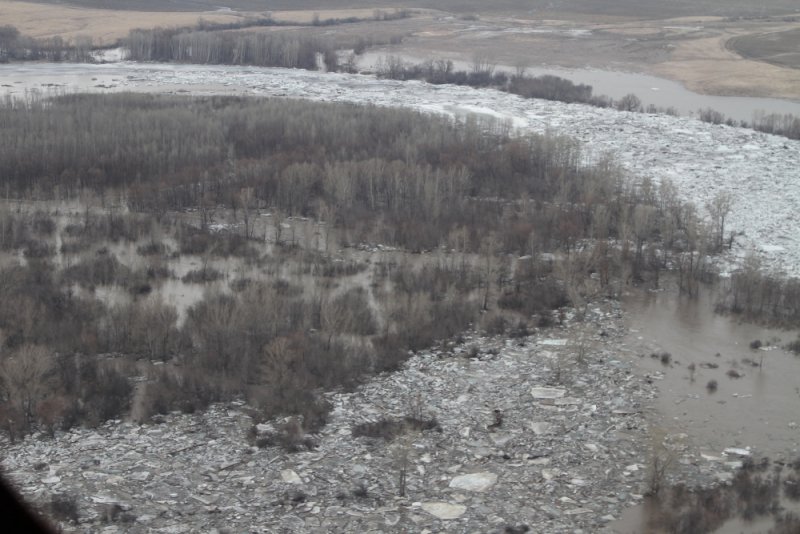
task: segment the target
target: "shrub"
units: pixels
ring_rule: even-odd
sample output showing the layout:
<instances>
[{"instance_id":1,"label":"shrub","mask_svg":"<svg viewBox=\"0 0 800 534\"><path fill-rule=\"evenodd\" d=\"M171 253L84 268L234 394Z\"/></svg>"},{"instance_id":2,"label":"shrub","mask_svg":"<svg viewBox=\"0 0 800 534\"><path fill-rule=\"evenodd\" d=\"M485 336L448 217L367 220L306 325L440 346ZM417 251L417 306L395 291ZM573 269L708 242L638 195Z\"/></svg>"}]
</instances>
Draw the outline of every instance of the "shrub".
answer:
<instances>
[{"instance_id":1,"label":"shrub","mask_svg":"<svg viewBox=\"0 0 800 534\"><path fill-rule=\"evenodd\" d=\"M435 418L425 419L409 416L407 416L399 420L387 419L383 419L376 422L367 422L358 424L353 427L352 432L353 437L360 437L381 438L387 441L390 441L401 435L405 434L411 431L440 430L440 426Z\"/></svg>"},{"instance_id":2,"label":"shrub","mask_svg":"<svg viewBox=\"0 0 800 534\"><path fill-rule=\"evenodd\" d=\"M49 244L41 241L32 240L25 245L24 253L26 258L33 258L37 259L49 257L55 255L55 247Z\"/></svg>"},{"instance_id":3,"label":"shrub","mask_svg":"<svg viewBox=\"0 0 800 534\"><path fill-rule=\"evenodd\" d=\"M86 287L90 287L98 285L110 285L115 283L119 280L128 277L129 273L129 269L120 263L114 255L109 253L106 249L102 249L93 257L85 259L63 270L62 277L64 283L76 283Z\"/></svg>"},{"instance_id":4,"label":"shrub","mask_svg":"<svg viewBox=\"0 0 800 534\"><path fill-rule=\"evenodd\" d=\"M354 497L363 499L368 497L368 488L364 482L359 482L353 489L351 493Z\"/></svg>"},{"instance_id":5,"label":"shrub","mask_svg":"<svg viewBox=\"0 0 800 534\"><path fill-rule=\"evenodd\" d=\"M303 426L298 418L292 417L280 426L276 432L269 432L262 435L257 435L255 439L255 444L260 448L275 446L280 447L289 453L295 453L304 450L311 450L315 449L317 445L315 440L304 432Z\"/></svg>"},{"instance_id":6,"label":"shrub","mask_svg":"<svg viewBox=\"0 0 800 534\"><path fill-rule=\"evenodd\" d=\"M32 227L37 234L49 236L55 232L57 226L54 220L50 216L45 213L37 212L34 216Z\"/></svg>"},{"instance_id":7,"label":"shrub","mask_svg":"<svg viewBox=\"0 0 800 534\"><path fill-rule=\"evenodd\" d=\"M162 368L156 372L156 376L147 386L141 413L145 419L157 414L165 414L176 409L186 413L191 413L205 408L213 402L223 400L222 385L213 377L195 369L182 369L180 373L168 368Z\"/></svg>"},{"instance_id":8,"label":"shrub","mask_svg":"<svg viewBox=\"0 0 800 534\"><path fill-rule=\"evenodd\" d=\"M148 243L137 247L137 253L142 256L157 255L165 255L169 253L169 248L163 243L150 240Z\"/></svg>"},{"instance_id":9,"label":"shrub","mask_svg":"<svg viewBox=\"0 0 800 534\"><path fill-rule=\"evenodd\" d=\"M47 511L49 516L60 521L67 521L77 523L79 519L79 511L76 497L69 495L57 494L52 496L47 506Z\"/></svg>"},{"instance_id":10,"label":"shrub","mask_svg":"<svg viewBox=\"0 0 800 534\"><path fill-rule=\"evenodd\" d=\"M786 497L792 500L796 501L800 501L800 476L793 474L795 475L790 475L785 478L783 483L784 485L784 493Z\"/></svg>"},{"instance_id":11,"label":"shrub","mask_svg":"<svg viewBox=\"0 0 800 534\"><path fill-rule=\"evenodd\" d=\"M195 283L199 284L212 282L223 278L224 274L214 268L204 267L203 268L190 271L180 279L184 283Z\"/></svg>"}]
</instances>

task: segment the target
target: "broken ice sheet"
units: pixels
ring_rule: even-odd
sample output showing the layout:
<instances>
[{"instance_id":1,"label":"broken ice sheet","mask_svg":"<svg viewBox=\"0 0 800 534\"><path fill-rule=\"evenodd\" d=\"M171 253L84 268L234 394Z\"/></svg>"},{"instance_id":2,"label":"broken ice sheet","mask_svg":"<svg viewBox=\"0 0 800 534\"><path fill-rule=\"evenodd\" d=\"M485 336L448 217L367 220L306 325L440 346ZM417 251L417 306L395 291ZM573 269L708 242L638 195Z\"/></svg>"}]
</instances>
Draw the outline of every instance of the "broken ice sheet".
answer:
<instances>
[{"instance_id":1,"label":"broken ice sheet","mask_svg":"<svg viewBox=\"0 0 800 534\"><path fill-rule=\"evenodd\" d=\"M532 396L536 399L555 399L560 398L565 396L566 390L561 388L543 387L535 387L531 389Z\"/></svg>"}]
</instances>

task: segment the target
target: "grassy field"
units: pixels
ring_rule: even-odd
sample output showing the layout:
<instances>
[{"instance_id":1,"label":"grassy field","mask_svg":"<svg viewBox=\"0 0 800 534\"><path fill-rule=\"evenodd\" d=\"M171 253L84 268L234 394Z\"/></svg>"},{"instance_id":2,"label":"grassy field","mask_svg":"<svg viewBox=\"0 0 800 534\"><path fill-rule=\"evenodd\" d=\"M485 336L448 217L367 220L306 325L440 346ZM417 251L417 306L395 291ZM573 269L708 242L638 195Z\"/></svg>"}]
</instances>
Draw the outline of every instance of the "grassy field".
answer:
<instances>
[{"instance_id":1,"label":"grassy field","mask_svg":"<svg viewBox=\"0 0 800 534\"><path fill-rule=\"evenodd\" d=\"M759 33L756 26L743 26L745 27L723 29L717 35L677 43L668 60L654 66L652 70L656 74L681 81L689 88L697 92L737 96L755 96L800 99L800 70L764 61L744 57L730 46L730 41L751 34Z\"/></svg>"},{"instance_id":2,"label":"grassy field","mask_svg":"<svg viewBox=\"0 0 800 534\"><path fill-rule=\"evenodd\" d=\"M71 39L80 35L92 36L96 43L110 44L127 35L130 29L143 27L192 25L197 23L199 17L216 22L231 22L242 18L239 14L183 12L150 12L81 8L64 5L50 5L11 1L0 1L0 23L15 25L23 34L39 38L46 38L59 35L66 39Z\"/></svg>"},{"instance_id":3,"label":"grassy field","mask_svg":"<svg viewBox=\"0 0 800 534\"><path fill-rule=\"evenodd\" d=\"M46 38L58 35L66 39L71 39L77 36L91 36L96 43L109 44L127 36L130 29L195 25L199 19L215 22L228 23L241 21L248 17L258 17L268 13L277 21L310 24L315 17L321 20L351 18L370 19L376 15L376 9L356 9L305 11L300 10L243 12L214 10L204 11L139 11L78 7L62 4L53 6L40 3L9 1L0 1L0 23L14 25L23 34L39 38ZM394 10L382 10L391 14Z\"/></svg>"}]
</instances>

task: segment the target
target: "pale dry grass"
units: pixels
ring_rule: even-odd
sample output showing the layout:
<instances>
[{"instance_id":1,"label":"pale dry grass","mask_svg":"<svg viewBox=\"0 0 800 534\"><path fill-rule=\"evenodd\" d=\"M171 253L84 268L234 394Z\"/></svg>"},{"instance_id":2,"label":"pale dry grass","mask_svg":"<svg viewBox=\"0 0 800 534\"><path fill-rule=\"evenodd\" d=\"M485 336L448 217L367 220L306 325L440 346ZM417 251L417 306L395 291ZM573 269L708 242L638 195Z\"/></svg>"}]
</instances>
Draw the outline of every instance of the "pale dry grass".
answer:
<instances>
[{"instance_id":1,"label":"pale dry grass","mask_svg":"<svg viewBox=\"0 0 800 534\"><path fill-rule=\"evenodd\" d=\"M778 67L764 62L748 60L726 48L725 42L734 35L726 33L720 36L679 42L669 61L656 65L651 69L655 74L679 81L694 92L735 96L753 96L800 99L800 70Z\"/></svg>"},{"instance_id":2,"label":"pale dry grass","mask_svg":"<svg viewBox=\"0 0 800 534\"><path fill-rule=\"evenodd\" d=\"M69 40L77 36L91 36L98 44L110 44L127 35L130 29L191 25L196 24L200 17L213 22L233 22L241 19L241 15L235 14L215 12L192 13L188 12L148 12L90 9L3 0L0 4L0 23L14 25L24 34L39 38L47 38L59 35L65 39Z\"/></svg>"},{"instance_id":3,"label":"pale dry grass","mask_svg":"<svg viewBox=\"0 0 800 534\"><path fill-rule=\"evenodd\" d=\"M200 18L207 21L224 23L241 21L246 17L259 17L270 13L276 21L306 24L311 23L316 16L321 20L353 17L371 19L376 13L376 9L346 9L340 10L251 12L218 11L196 12L151 12L95 9L56 5L49 5L8 0L0 0L0 24L10 24L17 27L21 33L39 38L46 38L58 35L68 40L78 36L91 36L98 44L110 44L127 35L130 29L159 27L188 26L196 24ZM388 14L394 13L394 8L384 8L380 10Z\"/></svg>"}]
</instances>

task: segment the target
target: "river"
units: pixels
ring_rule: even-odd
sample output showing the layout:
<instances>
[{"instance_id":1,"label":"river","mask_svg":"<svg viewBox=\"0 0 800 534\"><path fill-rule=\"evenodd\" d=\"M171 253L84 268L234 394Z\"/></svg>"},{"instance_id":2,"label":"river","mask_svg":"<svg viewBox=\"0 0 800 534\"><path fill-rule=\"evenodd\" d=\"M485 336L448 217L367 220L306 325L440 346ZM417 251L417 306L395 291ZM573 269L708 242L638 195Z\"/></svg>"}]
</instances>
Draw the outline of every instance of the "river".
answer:
<instances>
[{"instance_id":1,"label":"river","mask_svg":"<svg viewBox=\"0 0 800 534\"><path fill-rule=\"evenodd\" d=\"M752 121L755 113L800 115L800 102L773 98L724 96L701 94L690 91L678 82L650 75L630 72L587 68L571 69L554 66L552 67L526 67L525 74L529 76L553 75L568 79L578 84L592 85L594 95L606 95L616 100L630 93L637 95L642 101L645 107L652 104L659 108L674 108L681 116L695 116L698 110L709 108L716 110L738 121ZM363 54L359 62L361 68L374 70L390 52L378 50ZM458 70L471 71L472 65L467 61L453 61L454 67ZM427 58L405 55L400 55L400 59L414 64L424 62ZM499 65L494 69L511 74L515 72L515 67Z\"/></svg>"}]
</instances>

